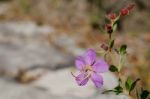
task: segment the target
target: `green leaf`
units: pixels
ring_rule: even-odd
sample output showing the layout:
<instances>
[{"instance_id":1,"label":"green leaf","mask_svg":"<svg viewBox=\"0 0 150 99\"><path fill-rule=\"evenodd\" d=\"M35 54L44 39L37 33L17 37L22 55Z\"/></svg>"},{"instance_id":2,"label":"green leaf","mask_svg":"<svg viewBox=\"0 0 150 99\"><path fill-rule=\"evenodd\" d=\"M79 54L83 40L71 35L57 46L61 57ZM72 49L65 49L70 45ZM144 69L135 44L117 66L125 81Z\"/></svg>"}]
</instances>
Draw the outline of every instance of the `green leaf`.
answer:
<instances>
[{"instance_id":1,"label":"green leaf","mask_svg":"<svg viewBox=\"0 0 150 99\"><path fill-rule=\"evenodd\" d=\"M113 92L115 91L113 90L107 90L103 92L101 93L103 94Z\"/></svg>"},{"instance_id":2,"label":"green leaf","mask_svg":"<svg viewBox=\"0 0 150 99\"><path fill-rule=\"evenodd\" d=\"M109 70L112 72L118 72L118 68L116 66L112 65L110 65Z\"/></svg>"},{"instance_id":3,"label":"green leaf","mask_svg":"<svg viewBox=\"0 0 150 99\"><path fill-rule=\"evenodd\" d=\"M113 32L116 31L118 25L117 24L117 23L113 25Z\"/></svg>"},{"instance_id":4,"label":"green leaf","mask_svg":"<svg viewBox=\"0 0 150 99\"><path fill-rule=\"evenodd\" d=\"M120 18L120 15L115 19L114 24L118 23Z\"/></svg>"},{"instance_id":5,"label":"green leaf","mask_svg":"<svg viewBox=\"0 0 150 99\"><path fill-rule=\"evenodd\" d=\"M120 17L120 15L114 20L113 25L113 31L116 31L119 21Z\"/></svg>"},{"instance_id":6,"label":"green leaf","mask_svg":"<svg viewBox=\"0 0 150 99\"><path fill-rule=\"evenodd\" d=\"M123 88L119 85L118 86L114 88L114 91L116 94L117 95L123 92Z\"/></svg>"},{"instance_id":7,"label":"green leaf","mask_svg":"<svg viewBox=\"0 0 150 99\"><path fill-rule=\"evenodd\" d=\"M133 82L130 76L129 75L125 83L126 90L127 89L129 91Z\"/></svg>"},{"instance_id":8,"label":"green leaf","mask_svg":"<svg viewBox=\"0 0 150 99\"><path fill-rule=\"evenodd\" d=\"M139 78L137 79L131 84L131 89L130 87L129 93L130 95L130 93L135 87L137 83L140 79Z\"/></svg>"},{"instance_id":9,"label":"green leaf","mask_svg":"<svg viewBox=\"0 0 150 99\"><path fill-rule=\"evenodd\" d=\"M123 88L119 85L112 90L107 90L103 92L103 94L111 92L113 92L117 95L123 92Z\"/></svg>"},{"instance_id":10,"label":"green leaf","mask_svg":"<svg viewBox=\"0 0 150 99\"><path fill-rule=\"evenodd\" d=\"M129 91L129 95L131 92L135 87L137 83L140 79L139 78L134 81L132 80L130 76L129 75L125 83L126 90L127 89Z\"/></svg>"},{"instance_id":11,"label":"green leaf","mask_svg":"<svg viewBox=\"0 0 150 99\"><path fill-rule=\"evenodd\" d=\"M114 44L114 40L111 40L109 46L111 48L113 48Z\"/></svg>"},{"instance_id":12,"label":"green leaf","mask_svg":"<svg viewBox=\"0 0 150 99\"><path fill-rule=\"evenodd\" d=\"M119 16L114 20L113 24L113 28L116 24L117 26L118 21L119 23L120 16Z\"/></svg>"},{"instance_id":13,"label":"green leaf","mask_svg":"<svg viewBox=\"0 0 150 99\"><path fill-rule=\"evenodd\" d=\"M149 97L150 92L147 90L142 90L141 94L140 95L141 99L147 99L148 95Z\"/></svg>"},{"instance_id":14,"label":"green leaf","mask_svg":"<svg viewBox=\"0 0 150 99\"><path fill-rule=\"evenodd\" d=\"M119 50L120 54L122 54L122 55L126 53L127 46L126 45L122 45Z\"/></svg>"}]
</instances>

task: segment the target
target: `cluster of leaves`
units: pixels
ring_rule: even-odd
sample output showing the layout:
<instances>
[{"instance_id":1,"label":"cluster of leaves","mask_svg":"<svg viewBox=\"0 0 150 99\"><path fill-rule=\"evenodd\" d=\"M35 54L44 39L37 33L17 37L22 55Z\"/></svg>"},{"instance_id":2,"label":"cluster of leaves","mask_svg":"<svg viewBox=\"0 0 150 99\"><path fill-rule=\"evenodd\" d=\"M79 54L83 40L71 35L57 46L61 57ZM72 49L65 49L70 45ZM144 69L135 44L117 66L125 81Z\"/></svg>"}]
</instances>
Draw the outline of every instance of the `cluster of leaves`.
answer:
<instances>
[{"instance_id":1,"label":"cluster of leaves","mask_svg":"<svg viewBox=\"0 0 150 99\"><path fill-rule=\"evenodd\" d=\"M130 94L132 90L133 92L133 90L135 87L137 83L140 79L139 78L134 81L132 80L130 76L129 76L126 81L124 85L123 85L121 80L119 77L119 85L112 90L104 91L107 92L113 92L117 94L117 95L121 93L123 93L123 89L125 86L126 89L129 93ZM122 45L119 49L119 54L122 55L126 54L126 50L127 46L126 45ZM111 72L115 72L119 74L120 71L119 70L117 66L112 65L111 64L109 69Z\"/></svg>"},{"instance_id":2,"label":"cluster of leaves","mask_svg":"<svg viewBox=\"0 0 150 99\"><path fill-rule=\"evenodd\" d=\"M130 95L131 91L133 91L133 90L135 87L137 83L140 79L138 78L134 81L132 80L130 76L129 76L126 81L125 84L126 89L127 89Z\"/></svg>"},{"instance_id":3,"label":"cluster of leaves","mask_svg":"<svg viewBox=\"0 0 150 99\"><path fill-rule=\"evenodd\" d=\"M124 90L128 91L129 96L130 95L132 91L136 88L137 82L141 80L138 78L136 80L132 80L132 79L129 75L128 77L124 83L122 82L120 76L119 79L119 85L115 87L115 88L111 90L107 90L102 93L104 93L113 92L117 95L124 92ZM150 98L148 98L148 97L150 93L148 90L144 90L142 88L140 92L136 91L137 97L137 99L146 99L150 99ZM123 56L127 53L126 48L127 50L127 46L126 45L122 45L117 51L118 54L122 56ZM109 70L114 73L118 73L119 75L120 71L119 67L114 65L110 65ZM110 47L112 48L114 44L114 40L112 40L112 41L109 47Z\"/></svg>"}]
</instances>

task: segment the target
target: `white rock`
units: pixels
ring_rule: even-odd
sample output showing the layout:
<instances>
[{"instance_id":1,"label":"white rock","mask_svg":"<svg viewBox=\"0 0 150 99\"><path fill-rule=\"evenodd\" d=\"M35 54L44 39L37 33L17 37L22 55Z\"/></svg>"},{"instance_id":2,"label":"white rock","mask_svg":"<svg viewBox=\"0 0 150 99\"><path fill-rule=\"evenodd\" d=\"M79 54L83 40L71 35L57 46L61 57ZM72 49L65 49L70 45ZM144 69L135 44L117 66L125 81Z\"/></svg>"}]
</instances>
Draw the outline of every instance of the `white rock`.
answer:
<instances>
[{"instance_id":1,"label":"white rock","mask_svg":"<svg viewBox=\"0 0 150 99\"><path fill-rule=\"evenodd\" d=\"M9 34L8 33L12 35L24 35L29 37L38 35L42 35L52 33L54 32L54 29L51 27L47 25L46 27L46 25L42 26L38 26L35 22L26 21L28 22L15 22L11 21L13 22L1 22L0 25L0 32L3 33Z\"/></svg>"},{"instance_id":2,"label":"white rock","mask_svg":"<svg viewBox=\"0 0 150 99\"><path fill-rule=\"evenodd\" d=\"M95 87L91 81L89 81L87 85L82 87L78 86L75 81L71 74L70 73L70 69L62 69L64 70L52 71L50 72L45 75L38 80L32 83L33 86L45 88L51 92L53 94L57 96L68 95L70 95L82 98L93 97L97 93L97 89L96 91ZM102 91L102 89L108 89L114 88L117 84L117 80L115 76L114 76L110 73L104 73L106 74L102 74L102 75L104 79L104 88L103 87L99 93L99 95Z\"/></svg>"}]
</instances>

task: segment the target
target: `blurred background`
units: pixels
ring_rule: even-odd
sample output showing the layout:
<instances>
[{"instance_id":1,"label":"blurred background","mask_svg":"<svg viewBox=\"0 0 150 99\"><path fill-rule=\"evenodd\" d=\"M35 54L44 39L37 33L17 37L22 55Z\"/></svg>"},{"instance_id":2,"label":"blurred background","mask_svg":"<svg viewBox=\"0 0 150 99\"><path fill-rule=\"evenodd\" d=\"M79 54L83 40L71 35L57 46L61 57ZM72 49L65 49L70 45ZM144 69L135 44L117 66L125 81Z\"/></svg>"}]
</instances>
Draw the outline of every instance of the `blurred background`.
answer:
<instances>
[{"instance_id":1,"label":"blurred background","mask_svg":"<svg viewBox=\"0 0 150 99\"><path fill-rule=\"evenodd\" d=\"M140 77L142 79L141 83L144 88L150 89L150 18L150 0L0 0L0 99L101 99L121 99L122 96L108 95L103 95L99 93L104 89L110 89L114 87L117 83L115 75L109 73L103 74L104 78L105 84L103 88L99 90L95 90L95 88L90 82L87 86L83 87L78 87L70 73L70 71L74 64L74 57L83 53L86 48L94 48L98 50L100 48L100 44L108 40L107 34L100 31L100 27L105 25L105 20L106 14L112 11L115 12L119 11L121 8L125 7L127 3L133 2L137 5L135 7L127 17L123 17L119 22L118 30L115 34L116 42L116 46L120 46L122 44L128 44L128 58L127 63L125 68L126 74L132 74L134 78Z\"/></svg>"}]
</instances>

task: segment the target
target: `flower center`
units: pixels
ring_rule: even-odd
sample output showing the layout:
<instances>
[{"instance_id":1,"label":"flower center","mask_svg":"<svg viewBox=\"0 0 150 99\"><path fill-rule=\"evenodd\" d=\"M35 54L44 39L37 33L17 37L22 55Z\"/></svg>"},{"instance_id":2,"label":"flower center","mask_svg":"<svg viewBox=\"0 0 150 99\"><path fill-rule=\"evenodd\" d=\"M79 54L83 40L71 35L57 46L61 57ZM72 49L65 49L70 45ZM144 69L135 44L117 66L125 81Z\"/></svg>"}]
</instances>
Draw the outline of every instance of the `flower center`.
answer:
<instances>
[{"instance_id":1,"label":"flower center","mask_svg":"<svg viewBox=\"0 0 150 99\"><path fill-rule=\"evenodd\" d=\"M90 66L86 66L85 71L93 71L92 67Z\"/></svg>"}]
</instances>

